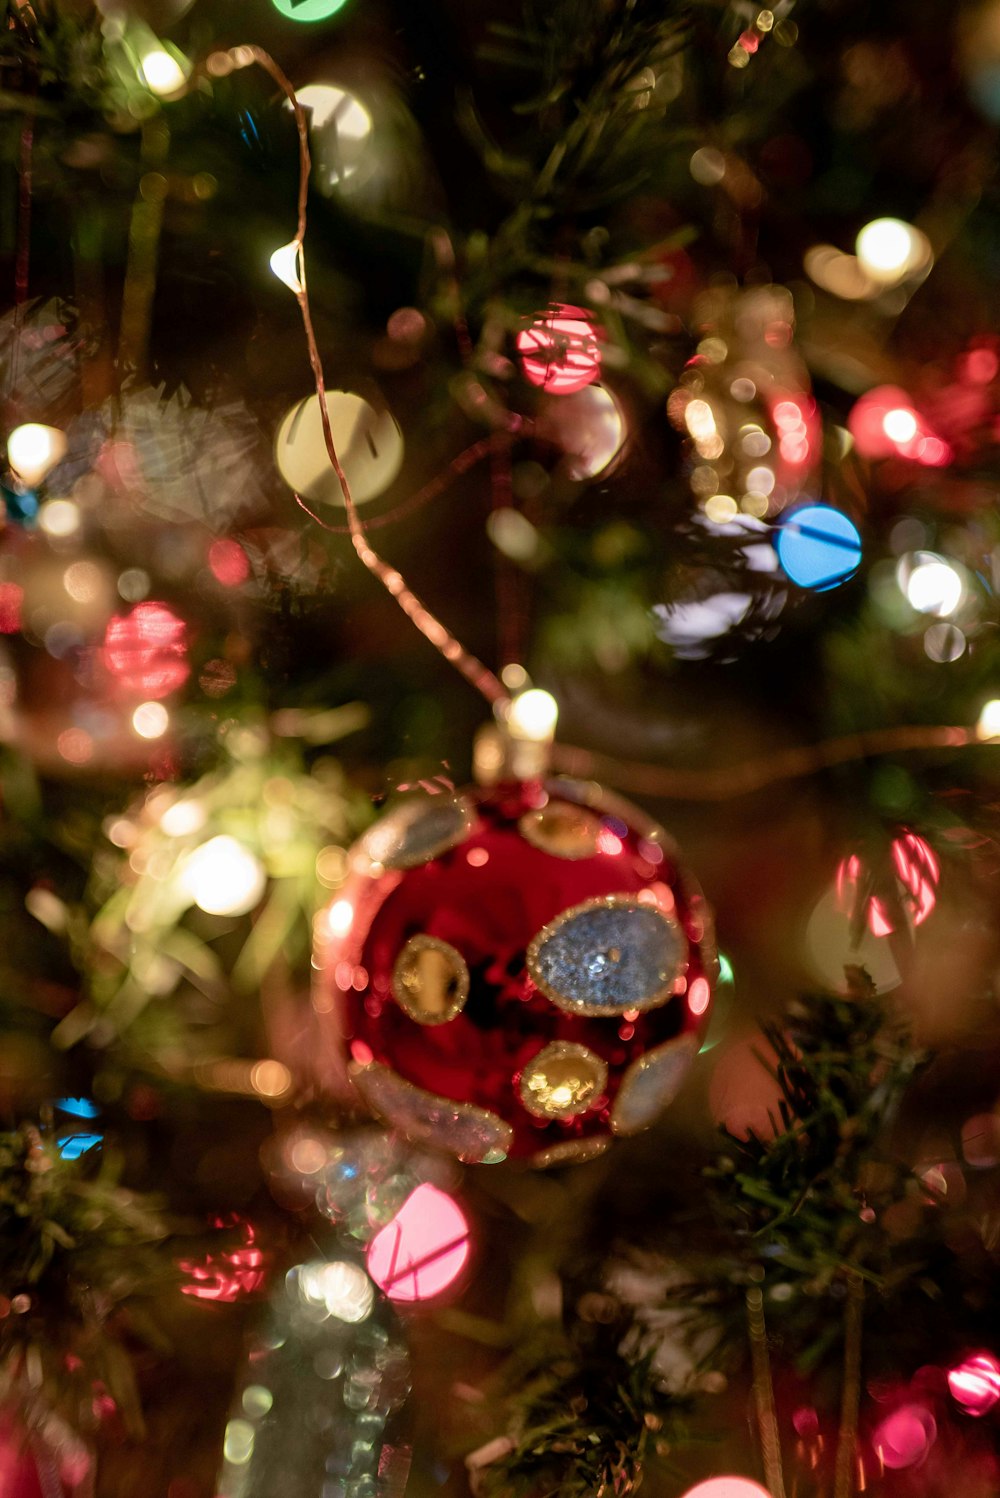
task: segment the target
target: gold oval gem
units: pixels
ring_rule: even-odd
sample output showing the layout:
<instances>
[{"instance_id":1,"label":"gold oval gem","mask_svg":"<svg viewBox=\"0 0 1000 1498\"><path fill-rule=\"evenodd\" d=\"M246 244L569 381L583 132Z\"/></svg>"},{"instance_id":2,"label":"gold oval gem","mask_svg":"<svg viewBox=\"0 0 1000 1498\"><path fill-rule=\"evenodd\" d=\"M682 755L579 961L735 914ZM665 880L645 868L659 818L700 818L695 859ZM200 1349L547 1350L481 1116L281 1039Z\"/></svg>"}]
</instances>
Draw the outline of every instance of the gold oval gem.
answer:
<instances>
[{"instance_id":1,"label":"gold oval gem","mask_svg":"<svg viewBox=\"0 0 1000 1498\"><path fill-rule=\"evenodd\" d=\"M594 856L598 850L598 839L602 826L601 819L591 811L568 802L554 800L541 809L524 814L517 823L524 838L535 847L556 857L572 860Z\"/></svg>"},{"instance_id":2,"label":"gold oval gem","mask_svg":"<svg viewBox=\"0 0 1000 1498\"><path fill-rule=\"evenodd\" d=\"M420 1024L435 1025L449 1021L460 1013L467 999L469 990L469 974L467 965L459 952L447 942L426 934L419 934L410 938L396 960L391 981L393 995L400 1006L410 1017Z\"/></svg>"},{"instance_id":3,"label":"gold oval gem","mask_svg":"<svg viewBox=\"0 0 1000 1498\"><path fill-rule=\"evenodd\" d=\"M566 1041L554 1041L542 1049L523 1069L518 1084L521 1099L526 1109L538 1118L570 1118L588 1112L604 1092L607 1081L607 1065L601 1058L584 1046Z\"/></svg>"}]
</instances>

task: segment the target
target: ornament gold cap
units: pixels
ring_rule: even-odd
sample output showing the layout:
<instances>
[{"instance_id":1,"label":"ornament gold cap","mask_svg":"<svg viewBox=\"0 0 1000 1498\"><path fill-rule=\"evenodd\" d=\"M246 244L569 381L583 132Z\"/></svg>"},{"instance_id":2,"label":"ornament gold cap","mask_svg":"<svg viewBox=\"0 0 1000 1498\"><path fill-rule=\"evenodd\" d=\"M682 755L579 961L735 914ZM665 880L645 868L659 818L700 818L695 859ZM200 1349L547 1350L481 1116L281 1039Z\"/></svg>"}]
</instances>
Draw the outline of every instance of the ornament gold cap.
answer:
<instances>
[{"instance_id":1,"label":"ornament gold cap","mask_svg":"<svg viewBox=\"0 0 1000 1498\"><path fill-rule=\"evenodd\" d=\"M506 779L529 780L541 778L547 774L558 715L558 705L549 692L531 687L525 672L521 672L522 689L498 708L496 724L484 725L477 734L474 747L474 773L478 785L489 786Z\"/></svg>"}]
</instances>

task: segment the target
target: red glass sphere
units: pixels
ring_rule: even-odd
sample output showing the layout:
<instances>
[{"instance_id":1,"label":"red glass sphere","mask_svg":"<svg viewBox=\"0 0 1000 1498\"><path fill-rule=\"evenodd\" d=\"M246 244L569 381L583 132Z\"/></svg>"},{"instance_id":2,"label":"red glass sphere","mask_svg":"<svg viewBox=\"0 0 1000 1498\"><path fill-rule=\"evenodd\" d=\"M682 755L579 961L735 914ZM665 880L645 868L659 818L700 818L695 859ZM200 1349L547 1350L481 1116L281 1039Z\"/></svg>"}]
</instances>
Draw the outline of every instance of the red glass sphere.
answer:
<instances>
[{"instance_id":1,"label":"red glass sphere","mask_svg":"<svg viewBox=\"0 0 1000 1498\"><path fill-rule=\"evenodd\" d=\"M508 782L487 790L408 797L387 813L351 851L349 877L320 922L318 1009L333 1016L352 1083L371 1109L411 1137L475 1162L527 1156L542 1164L594 1156L616 1135L635 1133L653 1123L681 1086L707 1019L716 964L709 911L665 834L637 809L588 783L541 781Z\"/></svg>"}]
</instances>

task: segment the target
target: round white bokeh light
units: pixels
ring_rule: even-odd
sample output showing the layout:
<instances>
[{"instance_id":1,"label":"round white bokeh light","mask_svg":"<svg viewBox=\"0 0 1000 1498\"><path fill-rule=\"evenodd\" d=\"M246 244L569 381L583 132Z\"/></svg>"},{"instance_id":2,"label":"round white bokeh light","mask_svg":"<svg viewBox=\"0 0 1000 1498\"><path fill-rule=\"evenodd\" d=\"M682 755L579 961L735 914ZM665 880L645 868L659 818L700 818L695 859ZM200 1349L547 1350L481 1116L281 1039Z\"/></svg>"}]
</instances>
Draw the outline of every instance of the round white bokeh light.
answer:
<instances>
[{"instance_id":1,"label":"round white bokeh light","mask_svg":"<svg viewBox=\"0 0 1000 1498\"><path fill-rule=\"evenodd\" d=\"M345 391L327 391L326 402L335 448L356 503L363 503L383 493L394 482L402 466L404 448L401 430L388 410L377 410L359 395ZM280 475L292 489L310 501L343 506L341 486L329 458L324 436L318 396L313 395L297 403L283 418L276 437L275 456Z\"/></svg>"},{"instance_id":2,"label":"round white bokeh light","mask_svg":"<svg viewBox=\"0 0 1000 1498\"><path fill-rule=\"evenodd\" d=\"M260 862L250 850L231 836L221 835L213 838L193 851L185 862L182 878L185 890L195 905L208 914L224 916L235 916L247 913L257 905L266 887L266 874Z\"/></svg>"}]
</instances>

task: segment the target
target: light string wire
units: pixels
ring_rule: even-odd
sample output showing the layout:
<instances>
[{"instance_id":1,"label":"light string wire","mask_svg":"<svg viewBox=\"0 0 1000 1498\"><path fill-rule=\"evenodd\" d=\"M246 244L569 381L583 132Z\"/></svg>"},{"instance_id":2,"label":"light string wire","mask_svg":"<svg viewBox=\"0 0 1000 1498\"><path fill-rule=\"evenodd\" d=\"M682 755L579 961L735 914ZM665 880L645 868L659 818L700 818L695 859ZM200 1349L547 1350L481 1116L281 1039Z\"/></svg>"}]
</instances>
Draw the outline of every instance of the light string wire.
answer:
<instances>
[{"instance_id":1,"label":"light string wire","mask_svg":"<svg viewBox=\"0 0 1000 1498\"><path fill-rule=\"evenodd\" d=\"M294 87L282 69L266 51L254 45L235 49L229 54L238 65L256 64L266 71L286 96L294 114L299 144L299 178L296 233L292 243L296 248L297 284L293 289L300 310L317 397L325 447L342 492L352 544L361 562L383 585L418 630L496 710L510 706L510 696L497 676L463 645L421 601L398 570L386 563L371 545L353 499L350 484L337 451L327 408L325 376L312 318L307 286L304 246L311 165L306 112L296 97ZM295 500L302 505L299 494Z\"/></svg>"},{"instance_id":2,"label":"light string wire","mask_svg":"<svg viewBox=\"0 0 1000 1498\"><path fill-rule=\"evenodd\" d=\"M642 762L630 762L564 744L553 745L553 767L570 775L597 776L641 794L672 799L719 801L750 794L777 782L810 776L826 768L874 756L923 750L961 748L981 741L975 729L959 726L903 726L849 735L747 761L734 766L701 770L674 769ZM510 704L510 696L497 676L463 645L419 599L400 572L386 563L370 544L336 448L327 408L325 379L308 297L304 253L311 160L308 142L308 119L290 80L270 54L256 46L240 46L227 53L235 67L257 64L271 77L288 100L295 119L299 149L296 246L298 287L293 288L301 313L317 396L325 446L343 495L348 522L347 528L328 525L295 492L296 503L325 531L349 534L361 562L382 584L421 633L494 708L503 712ZM379 523L384 524L414 509L444 489L450 481L496 448L506 434L495 433L460 453L444 473Z\"/></svg>"}]
</instances>

